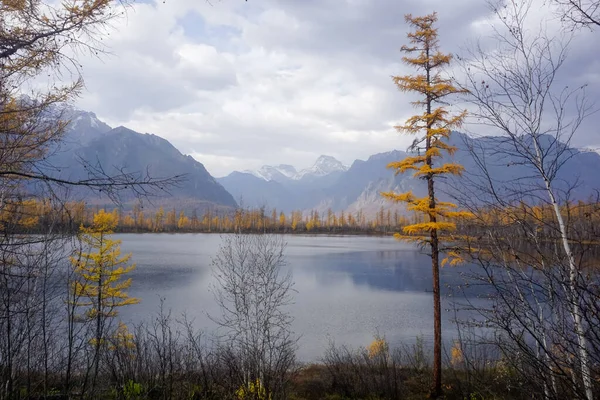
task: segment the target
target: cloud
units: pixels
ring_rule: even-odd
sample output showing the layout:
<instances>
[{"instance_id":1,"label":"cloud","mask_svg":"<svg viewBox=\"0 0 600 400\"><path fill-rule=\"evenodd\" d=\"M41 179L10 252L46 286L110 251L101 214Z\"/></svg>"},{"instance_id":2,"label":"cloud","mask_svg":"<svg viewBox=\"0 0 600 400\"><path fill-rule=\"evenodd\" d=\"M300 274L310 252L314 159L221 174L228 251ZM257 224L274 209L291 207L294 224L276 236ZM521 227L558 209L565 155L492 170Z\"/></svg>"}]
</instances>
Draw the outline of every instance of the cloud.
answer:
<instances>
[{"instance_id":1,"label":"cloud","mask_svg":"<svg viewBox=\"0 0 600 400\"><path fill-rule=\"evenodd\" d=\"M197 158L215 176L268 164L292 164L299 168L309 166L319 154L332 154L349 165L357 158L364 159L374 153L406 148L412 140L395 132L393 127L415 112L409 103L415 97L397 91L390 79L391 75L412 73L401 62L400 46L406 42L405 12L418 15L438 10L441 46L444 51L460 52L466 41L484 33L489 11L483 2L427 0L306 0L222 1L167 0L158 2L136 3L127 11L125 18L114 23L114 31L105 40L114 55L83 60L87 89L78 105L94 111L111 125L124 125L141 132L155 133L169 140L180 150ZM572 65L573 77L598 82L597 55L574 45L576 55L586 64Z\"/></svg>"}]
</instances>

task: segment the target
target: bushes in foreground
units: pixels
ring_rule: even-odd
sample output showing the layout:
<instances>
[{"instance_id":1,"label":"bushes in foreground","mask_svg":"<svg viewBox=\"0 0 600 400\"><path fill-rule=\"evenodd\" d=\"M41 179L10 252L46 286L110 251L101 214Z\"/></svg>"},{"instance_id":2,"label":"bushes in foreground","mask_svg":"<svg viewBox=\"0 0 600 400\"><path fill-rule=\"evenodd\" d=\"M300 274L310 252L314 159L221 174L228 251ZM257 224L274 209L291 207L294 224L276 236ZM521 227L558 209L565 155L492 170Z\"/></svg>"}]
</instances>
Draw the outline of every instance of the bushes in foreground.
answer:
<instances>
[{"instance_id":1,"label":"bushes in foreground","mask_svg":"<svg viewBox=\"0 0 600 400\"><path fill-rule=\"evenodd\" d=\"M86 367L83 363L66 389L61 371L49 375L39 374L24 374L17 379L22 384L7 398L22 399L117 399L121 400L166 399L198 400L203 399L263 400L289 399L293 400L390 399L425 399L430 389L431 370L428 358L429 351L421 338L413 344L391 349L384 339L377 337L369 347L355 349L331 344L318 364L298 365L279 376L282 390L275 393L267 394L260 379L249 381L244 373L244 355L215 339L210 339L197 332L185 317L178 321L162 309L151 321L133 327L130 333L117 327L100 363L99 377L93 392L86 382ZM543 399L543 393L530 376L534 377L535 372L522 364L523 369L516 368L514 359L509 362L482 344L469 346L465 343L456 343L445 352L444 378L445 399L473 400L502 399ZM564 398L572 398L568 392L563 392Z\"/></svg>"}]
</instances>

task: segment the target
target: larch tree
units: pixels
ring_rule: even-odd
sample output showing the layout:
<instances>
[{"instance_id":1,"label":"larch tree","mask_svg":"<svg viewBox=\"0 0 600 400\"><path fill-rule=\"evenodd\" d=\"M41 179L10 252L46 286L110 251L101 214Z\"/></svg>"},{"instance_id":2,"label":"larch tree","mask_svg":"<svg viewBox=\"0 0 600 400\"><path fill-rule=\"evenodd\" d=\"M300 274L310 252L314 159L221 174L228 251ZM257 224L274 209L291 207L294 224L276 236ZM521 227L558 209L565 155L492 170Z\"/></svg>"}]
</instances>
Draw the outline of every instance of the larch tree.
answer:
<instances>
[{"instance_id":1,"label":"larch tree","mask_svg":"<svg viewBox=\"0 0 600 400\"><path fill-rule=\"evenodd\" d=\"M93 337L91 343L94 347L92 387L98 375L100 354L109 329L108 322L119 314L117 308L139 303L139 299L130 297L126 290L131 286L131 278L125 279L125 276L135 268L134 264L128 265L132 254L122 255L120 248L121 241L115 240L110 237L116 227L117 219L114 214L101 210L94 215L93 224L89 227L81 227L81 242L91 251L87 252L81 250L71 258L71 262L74 267L76 279L71 283L71 298L76 300L75 306L86 309L81 316L81 322L89 322L95 324Z\"/></svg>"},{"instance_id":2,"label":"larch tree","mask_svg":"<svg viewBox=\"0 0 600 400\"><path fill-rule=\"evenodd\" d=\"M285 230L286 221L286 217L284 213L282 211L279 216L279 229L281 230Z\"/></svg>"},{"instance_id":3,"label":"larch tree","mask_svg":"<svg viewBox=\"0 0 600 400\"><path fill-rule=\"evenodd\" d=\"M454 204L439 201L436 196L435 183L438 178L444 175L460 175L464 168L458 164L442 162L443 153L454 154L455 148L447 143L452 129L461 125L466 113L451 115L443 106L435 106L446 96L461 92L451 81L442 76L442 68L451 62L452 55L440 53L437 29L433 27L438 15L433 13L422 17L405 16L405 20L415 30L407 34L410 45L404 45L400 50L407 54L402 58L404 62L419 71L416 75L394 76L393 81L401 91L418 93L421 98L412 104L419 108L424 108L424 112L409 118L404 124L395 127L400 133L419 135L410 148L418 154L389 164L387 168L394 169L396 174L414 170L415 177L425 180L427 185L427 196L418 199L412 192L403 193L387 192L381 194L392 201L406 204L408 210L414 211L428 217L427 221L405 226L402 233L397 233L395 237L402 240L413 241L430 247L432 264L434 311L434 338L433 381L431 397L435 398L441 395L442 390L441 383L441 308L439 271L440 267L440 241L442 233L454 230L455 226L451 219L462 215Z\"/></svg>"},{"instance_id":4,"label":"larch tree","mask_svg":"<svg viewBox=\"0 0 600 400\"><path fill-rule=\"evenodd\" d=\"M65 105L75 100L83 88L81 58L87 54L101 57L108 50L103 39L109 32L111 22L122 15L131 2L127 0L0 0L0 212L4 222L0 228L0 327L0 338L0 398L32 397L31 392L22 393L24 380L28 390L41 372L45 392L52 372L69 370L51 350L63 345L55 333L63 319L53 304L62 292L55 290L53 274L61 273L66 241L78 223L66 223L62 213L70 190L76 187L92 189L116 200L124 190L139 196L166 189L183 180L183 176L168 178L154 178L141 171L122 170L108 176L99 165L83 165L88 175L79 179L69 179L57 165L52 165L49 155L58 150L68 131L72 114ZM43 201L36 235L20 235L25 231L22 211L30 212L26 202L31 200ZM69 361L73 350L70 332L66 345ZM15 308L16 304L4 299L23 299L23 308ZM64 386L69 391L69 377ZM30 216L29 223L37 217ZM32 261L36 255L41 259Z\"/></svg>"},{"instance_id":5,"label":"larch tree","mask_svg":"<svg viewBox=\"0 0 600 400\"><path fill-rule=\"evenodd\" d=\"M186 216L185 215L184 211L181 211L179 215L178 223L177 224L177 228L181 230L182 229L184 229L188 228L190 222L188 217Z\"/></svg>"}]
</instances>

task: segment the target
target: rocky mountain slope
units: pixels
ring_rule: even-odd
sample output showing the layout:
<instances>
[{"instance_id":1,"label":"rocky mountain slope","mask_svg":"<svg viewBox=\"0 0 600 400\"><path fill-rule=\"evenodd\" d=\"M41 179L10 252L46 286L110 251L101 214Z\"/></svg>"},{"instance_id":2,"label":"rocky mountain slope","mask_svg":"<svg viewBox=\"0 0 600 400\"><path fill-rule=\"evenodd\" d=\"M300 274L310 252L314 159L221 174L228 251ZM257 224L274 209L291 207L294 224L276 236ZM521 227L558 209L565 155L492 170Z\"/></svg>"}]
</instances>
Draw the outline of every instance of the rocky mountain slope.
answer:
<instances>
[{"instance_id":1,"label":"rocky mountain slope","mask_svg":"<svg viewBox=\"0 0 600 400\"><path fill-rule=\"evenodd\" d=\"M71 121L64 139L44 163L52 168L52 175L63 179L74 180L87 179L100 173L112 176L125 172L158 178L164 178L183 175L183 181L176 186L168 188L168 193L159 191L149 198L149 204L161 205L183 209L200 209L211 206L237 207L235 200L209 173L202 164L190 156L185 156L166 140L156 135L139 133L124 127L112 128L98 119L94 113L68 108L68 116ZM89 190L78 190L72 195L78 199L85 199L88 203L105 204L108 200ZM126 205L136 201L132 193L122 192L121 199Z\"/></svg>"}]
</instances>

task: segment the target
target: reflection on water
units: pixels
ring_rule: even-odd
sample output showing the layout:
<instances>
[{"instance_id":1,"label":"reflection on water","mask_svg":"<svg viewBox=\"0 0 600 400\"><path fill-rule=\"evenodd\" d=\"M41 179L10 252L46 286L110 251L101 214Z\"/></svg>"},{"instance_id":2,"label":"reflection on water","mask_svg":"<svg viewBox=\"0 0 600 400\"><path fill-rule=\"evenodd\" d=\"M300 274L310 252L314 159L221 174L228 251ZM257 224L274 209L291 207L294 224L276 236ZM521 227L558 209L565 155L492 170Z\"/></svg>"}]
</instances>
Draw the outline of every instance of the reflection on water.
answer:
<instances>
[{"instance_id":1,"label":"reflection on water","mask_svg":"<svg viewBox=\"0 0 600 400\"><path fill-rule=\"evenodd\" d=\"M319 358L330 340L353 346L369 345L375 332L385 336L393 344L413 341L416 336L423 335L426 341L431 340L432 326L431 271L428 257L409 244L397 242L393 238L301 236L289 236L285 237L288 244L286 252L288 267L292 270L295 284L295 303L289 309L295 318L293 330L301 336L298 357L303 360L314 360ZM142 299L141 303L127 308L121 312L122 319L137 321L149 318L157 310L161 298L166 298L166 304L176 317L184 313L194 319L197 327L208 332L214 331L215 325L207 316L219 314L210 290L213 280L211 274L211 258L216 252L221 241L220 236L203 234L129 234L116 236L123 241L122 248L123 252L132 252L137 268L131 275L133 282L130 293ZM462 284L462 269L448 268L441 270L443 286ZM455 336L455 327L450 323L451 313L445 312L444 335L448 338ZM444 308L449 308L446 298Z\"/></svg>"}]
</instances>

